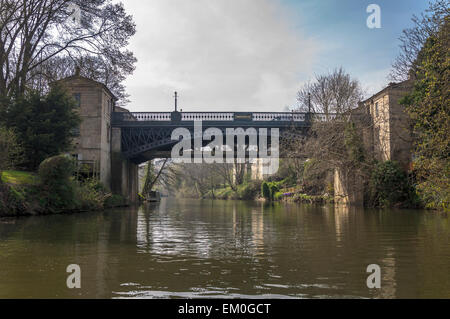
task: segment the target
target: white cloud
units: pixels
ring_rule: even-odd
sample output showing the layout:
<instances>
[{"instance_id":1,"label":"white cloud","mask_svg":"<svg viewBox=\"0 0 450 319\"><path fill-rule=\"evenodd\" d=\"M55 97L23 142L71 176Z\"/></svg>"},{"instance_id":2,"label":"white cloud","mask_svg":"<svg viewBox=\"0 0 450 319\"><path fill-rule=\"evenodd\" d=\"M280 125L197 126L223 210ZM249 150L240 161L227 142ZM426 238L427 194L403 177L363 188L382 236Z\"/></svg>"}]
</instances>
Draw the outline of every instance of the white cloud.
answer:
<instances>
[{"instance_id":1,"label":"white cloud","mask_svg":"<svg viewBox=\"0 0 450 319\"><path fill-rule=\"evenodd\" d=\"M154 0L150 1L134 0L124 1L127 12L132 14L137 25L137 32L130 44L130 48L138 58L137 68L134 74L128 78L126 85L132 101L127 107L134 111L167 111L173 108L173 93L176 89L180 95L180 107L185 111L215 111L230 110L239 111L248 110L275 111L282 110L286 105L294 103L299 84L310 75L317 46L294 27L293 15L276 0Z\"/></svg>"},{"instance_id":2,"label":"white cloud","mask_svg":"<svg viewBox=\"0 0 450 319\"><path fill-rule=\"evenodd\" d=\"M386 87L389 83L388 76L390 72L390 67L385 69L377 70L365 73L363 73L359 79L365 94L366 99L367 98L380 91Z\"/></svg>"}]
</instances>

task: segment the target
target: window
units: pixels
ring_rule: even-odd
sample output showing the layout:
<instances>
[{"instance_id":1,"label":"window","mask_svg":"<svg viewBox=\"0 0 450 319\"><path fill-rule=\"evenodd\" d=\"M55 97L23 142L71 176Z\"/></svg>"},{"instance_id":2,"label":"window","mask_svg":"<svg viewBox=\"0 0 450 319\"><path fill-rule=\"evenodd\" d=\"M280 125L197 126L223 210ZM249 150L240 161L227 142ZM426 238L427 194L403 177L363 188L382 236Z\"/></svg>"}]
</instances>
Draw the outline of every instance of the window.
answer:
<instances>
[{"instance_id":1,"label":"window","mask_svg":"<svg viewBox=\"0 0 450 319\"><path fill-rule=\"evenodd\" d=\"M81 93L74 93L73 96L77 103L76 106L79 108L81 105Z\"/></svg>"},{"instance_id":2,"label":"window","mask_svg":"<svg viewBox=\"0 0 450 319\"><path fill-rule=\"evenodd\" d=\"M376 102L375 105L375 115L377 118L379 113L378 112L378 102Z\"/></svg>"}]
</instances>

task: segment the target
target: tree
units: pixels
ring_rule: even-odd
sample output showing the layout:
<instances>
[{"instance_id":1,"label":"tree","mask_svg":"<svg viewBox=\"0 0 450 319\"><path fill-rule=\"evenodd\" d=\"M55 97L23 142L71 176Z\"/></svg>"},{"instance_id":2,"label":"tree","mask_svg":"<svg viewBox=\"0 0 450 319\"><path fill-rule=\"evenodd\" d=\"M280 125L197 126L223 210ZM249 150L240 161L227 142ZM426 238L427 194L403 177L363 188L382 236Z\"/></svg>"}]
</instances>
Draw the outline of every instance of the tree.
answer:
<instances>
[{"instance_id":1,"label":"tree","mask_svg":"<svg viewBox=\"0 0 450 319\"><path fill-rule=\"evenodd\" d=\"M221 163L214 166L216 168L217 172L227 184L231 187L233 191L237 191L237 186L243 184L246 171L247 171L247 163L237 163L236 160L233 164L227 163Z\"/></svg>"},{"instance_id":2,"label":"tree","mask_svg":"<svg viewBox=\"0 0 450 319\"><path fill-rule=\"evenodd\" d=\"M431 208L440 208L446 210L450 210L450 164L449 160L450 150L450 60L449 52L450 34L450 16L447 15L436 34L429 37L417 57L414 88L412 92L401 101L405 106L414 124L415 154L414 170L416 174L418 183L417 188L426 205Z\"/></svg>"},{"instance_id":3,"label":"tree","mask_svg":"<svg viewBox=\"0 0 450 319\"><path fill-rule=\"evenodd\" d=\"M109 78L110 73L129 74L133 69L136 60L131 52L125 49L128 43L128 39L135 33L135 26L130 15L127 15L122 4L116 4L109 0L86 1L82 0L0 0L0 96L19 96L25 93L27 87L36 88L36 84L48 80L51 67L63 61L73 70L73 66L91 61L104 66L102 78ZM75 7L80 9L80 20L75 23L69 19ZM120 81L120 76L115 78Z\"/></svg>"},{"instance_id":4,"label":"tree","mask_svg":"<svg viewBox=\"0 0 450 319\"><path fill-rule=\"evenodd\" d=\"M149 161L146 166L146 173L144 181L144 184L142 192L143 195L146 196L152 191L154 185L156 184L164 169L168 160L168 158L166 158L163 163L157 174L155 174L155 168L152 162L153 161Z\"/></svg>"},{"instance_id":5,"label":"tree","mask_svg":"<svg viewBox=\"0 0 450 319\"><path fill-rule=\"evenodd\" d=\"M400 82L416 76L418 69L418 61L417 59L420 52L428 39L436 34L444 22L445 17L448 17L450 10L448 0L437 0L430 3L429 8L419 16L414 15L412 19L414 27L405 29L399 39L401 43L400 48L400 52L393 64L389 78L393 81Z\"/></svg>"},{"instance_id":6,"label":"tree","mask_svg":"<svg viewBox=\"0 0 450 319\"><path fill-rule=\"evenodd\" d=\"M24 148L24 158L23 167L29 170L36 170L41 162L47 158L70 150L72 146L72 140L75 135L74 129L78 128L81 122L80 118L76 111L76 102L66 91L63 87L55 84L47 95L43 96L36 91L30 91L22 97L14 100L8 104L2 112L2 117L3 125L10 128L14 128L18 140Z\"/></svg>"},{"instance_id":7,"label":"tree","mask_svg":"<svg viewBox=\"0 0 450 319\"><path fill-rule=\"evenodd\" d=\"M286 142L287 158L303 158L304 165L295 164L301 171L298 175L302 177L302 183L305 189L316 193L326 190L327 179L331 179L334 168L356 169L364 165L364 151L361 133L363 121L356 121L352 116L359 103L363 98L363 93L359 83L341 68L330 73L316 76L315 81L308 83L302 87L298 93L299 111L305 111L311 102L311 111L325 114L336 113L340 115L335 119L328 117L325 122L314 118L308 135Z\"/></svg>"},{"instance_id":8,"label":"tree","mask_svg":"<svg viewBox=\"0 0 450 319\"><path fill-rule=\"evenodd\" d=\"M315 80L304 85L299 91L297 95L297 99L299 104L298 111L308 112L311 106L311 112L318 113L323 113L327 114L332 113L344 113L356 107L363 97L363 93L358 81L352 78L342 67L327 74L321 75L316 75Z\"/></svg>"},{"instance_id":9,"label":"tree","mask_svg":"<svg viewBox=\"0 0 450 319\"><path fill-rule=\"evenodd\" d=\"M1 176L1 170L6 170L14 168L20 164L23 159L23 150L20 144L18 143L16 135L12 129L8 129L0 126L0 178Z\"/></svg>"}]
</instances>

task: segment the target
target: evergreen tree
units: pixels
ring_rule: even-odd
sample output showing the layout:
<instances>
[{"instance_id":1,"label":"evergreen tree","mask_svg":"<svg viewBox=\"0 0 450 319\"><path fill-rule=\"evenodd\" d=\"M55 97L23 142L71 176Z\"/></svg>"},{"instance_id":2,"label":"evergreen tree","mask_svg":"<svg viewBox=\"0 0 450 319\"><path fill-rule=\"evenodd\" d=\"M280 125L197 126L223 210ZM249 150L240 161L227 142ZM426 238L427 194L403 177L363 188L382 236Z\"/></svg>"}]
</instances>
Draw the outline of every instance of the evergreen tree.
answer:
<instances>
[{"instance_id":1,"label":"evergreen tree","mask_svg":"<svg viewBox=\"0 0 450 319\"><path fill-rule=\"evenodd\" d=\"M28 170L36 170L41 162L46 158L57 155L70 150L72 145L72 140L75 135L74 129L78 128L81 122L80 118L76 111L76 102L66 91L62 86L54 85L47 95L42 95L36 91L27 92L24 96L11 101L2 110L2 114L1 118L4 126L14 129L19 143L23 146L24 152L24 156L23 167Z\"/></svg>"}]
</instances>

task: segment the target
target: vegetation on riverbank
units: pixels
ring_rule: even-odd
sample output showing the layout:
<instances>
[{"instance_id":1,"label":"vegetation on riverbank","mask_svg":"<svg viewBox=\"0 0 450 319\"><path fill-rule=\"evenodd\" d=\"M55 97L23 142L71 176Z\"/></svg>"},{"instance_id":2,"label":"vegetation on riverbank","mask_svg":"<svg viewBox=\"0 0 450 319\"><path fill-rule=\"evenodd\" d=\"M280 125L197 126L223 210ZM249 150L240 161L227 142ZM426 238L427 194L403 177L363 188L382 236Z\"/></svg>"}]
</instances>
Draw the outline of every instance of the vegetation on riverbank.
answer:
<instances>
[{"instance_id":1,"label":"vegetation on riverbank","mask_svg":"<svg viewBox=\"0 0 450 319\"><path fill-rule=\"evenodd\" d=\"M106 191L104 187L98 181L90 179L82 181L74 180L73 173L75 168L75 164L73 160L65 156L56 156L46 160L40 165L38 174L20 171L5 171L1 172L0 184L0 216L11 216L32 215L99 210L112 207L124 206L127 204L125 199L119 195L114 195Z\"/></svg>"},{"instance_id":2,"label":"vegetation on riverbank","mask_svg":"<svg viewBox=\"0 0 450 319\"><path fill-rule=\"evenodd\" d=\"M449 56L450 18L448 14L437 27L435 31L426 41L418 56L414 70L415 83L413 91L407 96L402 101L410 115L414 126L415 146L415 155L414 170L417 181L417 189L426 207L434 209L450 210L450 88L450 60Z\"/></svg>"}]
</instances>

